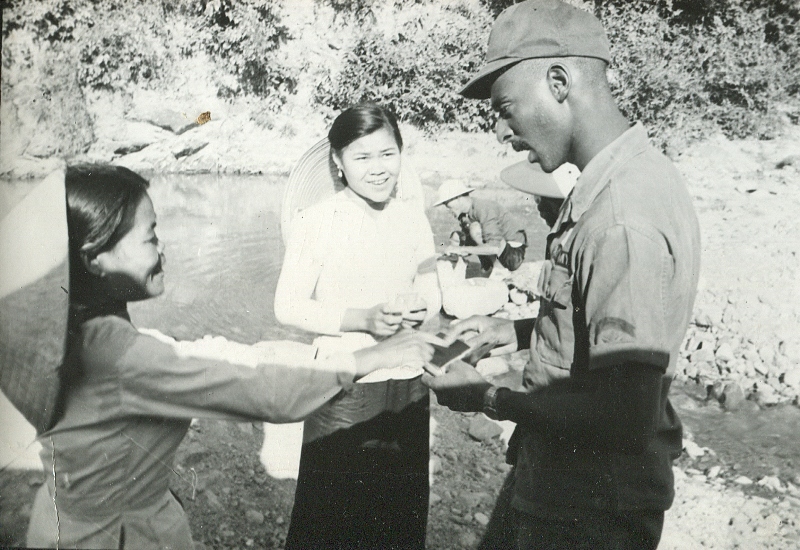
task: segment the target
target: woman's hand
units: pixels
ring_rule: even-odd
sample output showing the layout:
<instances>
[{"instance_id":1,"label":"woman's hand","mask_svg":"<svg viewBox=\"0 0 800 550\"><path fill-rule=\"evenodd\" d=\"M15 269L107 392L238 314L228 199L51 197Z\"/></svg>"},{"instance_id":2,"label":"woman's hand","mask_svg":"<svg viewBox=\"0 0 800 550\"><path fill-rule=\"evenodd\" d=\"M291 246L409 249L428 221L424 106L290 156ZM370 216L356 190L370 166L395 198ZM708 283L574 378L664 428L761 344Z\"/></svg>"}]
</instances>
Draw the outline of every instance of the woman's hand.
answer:
<instances>
[{"instance_id":1,"label":"woman's hand","mask_svg":"<svg viewBox=\"0 0 800 550\"><path fill-rule=\"evenodd\" d=\"M387 304L380 304L368 309L350 309L346 310L340 329L343 332L368 332L374 336L382 338L395 334L401 327L402 317L401 313L392 311Z\"/></svg>"},{"instance_id":2,"label":"woman's hand","mask_svg":"<svg viewBox=\"0 0 800 550\"><path fill-rule=\"evenodd\" d=\"M433 357L434 349L420 334L413 331L403 331L373 346L353 352L356 359L356 379L364 376L375 370L382 368L389 368L410 365L427 365Z\"/></svg>"},{"instance_id":3,"label":"woman's hand","mask_svg":"<svg viewBox=\"0 0 800 550\"><path fill-rule=\"evenodd\" d=\"M424 299L415 292L398 294L395 299L384 307L384 312L388 311L393 315L401 315L401 320L400 326L404 329L418 328L423 322L427 315L427 305Z\"/></svg>"},{"instance_id":4,"label":"woman's hand","mask_svg":"<svg viewBox=\"0 0 800 550\"><path fill-rule=\"evenodd\" d=\"M366 311L366 316L365 320L366 326L366 330L375 336L384 337L393 335L401 328L401 324L403 319L402 312L396 311L387 304L379 304Z\"/></svg>"}]
</instances>

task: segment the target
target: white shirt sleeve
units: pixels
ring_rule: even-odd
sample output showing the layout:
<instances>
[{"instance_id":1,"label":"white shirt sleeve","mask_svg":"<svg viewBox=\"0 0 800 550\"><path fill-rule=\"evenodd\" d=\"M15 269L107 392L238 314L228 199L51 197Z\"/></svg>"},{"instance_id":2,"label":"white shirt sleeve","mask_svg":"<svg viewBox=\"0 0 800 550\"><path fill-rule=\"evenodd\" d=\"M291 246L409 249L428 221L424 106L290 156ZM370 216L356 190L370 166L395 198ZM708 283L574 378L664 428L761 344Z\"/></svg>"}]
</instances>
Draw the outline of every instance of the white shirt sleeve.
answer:
<instances>
[{"instance_id":1,"label":"white shirt sleeve","mask_svg":"<svg viewBox=\"0 0 800 550\"><path fill-rule=\"evenodd\" d=\"M323 267L326 236L330 230L330 216L310 216L299 213L288 241L281 273L277 285L274 306L275 314L278 321L283 324L322 334L339 334L346 308L322 303L313 298L316 285Z\"/></svg>"}]
</instances>

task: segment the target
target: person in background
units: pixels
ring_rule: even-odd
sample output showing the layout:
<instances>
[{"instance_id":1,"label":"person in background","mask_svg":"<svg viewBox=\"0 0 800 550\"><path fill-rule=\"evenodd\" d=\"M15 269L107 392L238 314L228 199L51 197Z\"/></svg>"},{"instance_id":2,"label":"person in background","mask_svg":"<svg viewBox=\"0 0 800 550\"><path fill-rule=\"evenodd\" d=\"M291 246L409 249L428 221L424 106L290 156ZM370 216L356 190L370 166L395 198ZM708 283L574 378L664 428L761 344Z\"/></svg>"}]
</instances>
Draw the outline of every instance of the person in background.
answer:
<instances>
[{"instance_id":1,"label":"person in background","mask_svg":"<svg viewBox=\"0 0 800 550\"><path fill-rule=\"evenodd\" d=\"M478 255L483 271L488 275L492 270L495 260L510 271L517 270L524 260L527 243L527 237L523 225L495 202L487 199L480 199L470 196L474 189L468 187L458 180L447 180L440 186L435 206L445 206L460 223L460 230L451 234L451 243L445 248L445 253L463 255L473 254Z\"/></svg>"},{"instance_id":2,"label":"person in background","mask_svg":"<svg viewBox=\"0 0 800 550\"><path fill-rule=\"evenodd\" d=\"M305 417L352 385L354 380L378 368L431 359L432 348L408 332L372 347L315 360L315 348L292 342L238 347L235 360L228 361L179 356L174 347L136 330L128 315L127 303L156 297L164 293L165 263L164 245L156 235L156 216L145 179L124 167L100 165L69 166L65 178L70 275L67 350L62 372L62 415L39 438L46 480L35 497L26 540L30 547L71 548L165 548L193 550L194 546L185 512L170 490L175 453L195 416L240 421L266 420L284 423ZM277 355L288 358L285 364L268 359Z\"/></svg>"},{"instance_id":3,"label":"person in background","mask_svg":"<svg viewBox=\"0 0 800 550\"><path fill-rule=\"evenodd\" d=\"M517 422L506 459L515 466L503 486L480 549L656 549L662 533L664 514L674 499L672 463L682 450L682 427L667 396L697 290L700 262L699 226L686 184L674 165L651 145L641 124L631 126L615 104L605 73L611 54L602 24L590 13L556 0L530 0L511 6L498 17L490 36L486 64L461 92L466 98L490 98L499 118L494 129L498 140L528 154L547 174L569 161L582 171L548 235L546 261L540 280L545 291L537 319L514 321L476 317L454 326L449 335L452 339L470 330L479 332L468 344L531 350L523 375L524 392L491 385L471 365L456 363L442 377L423 376L442 404L461 411L484 411L489 417Z\"/></svg>"},{"instance_id":4,"label":"person in background","mask_svg":"<svg viewBox=\"0 0 800 550\"><path fill-rule=\"evenodd\" d=\"M275 298L275 313L279 322L323 335L315 340L323 354L330 349L360 349L438 313L441 304L433 260L435 251L432 231L419 200L404 198L400 183L402 139L395 117L382 106L366 103L348 108L335 119L328 134L331 156L345 189L301 211L292 226ZM413 378L356 384L306 420L295 499L286 545L286 549L424 549L429 495L429 392L419 379L420 370Z\"/></svg>"}]
</instances>

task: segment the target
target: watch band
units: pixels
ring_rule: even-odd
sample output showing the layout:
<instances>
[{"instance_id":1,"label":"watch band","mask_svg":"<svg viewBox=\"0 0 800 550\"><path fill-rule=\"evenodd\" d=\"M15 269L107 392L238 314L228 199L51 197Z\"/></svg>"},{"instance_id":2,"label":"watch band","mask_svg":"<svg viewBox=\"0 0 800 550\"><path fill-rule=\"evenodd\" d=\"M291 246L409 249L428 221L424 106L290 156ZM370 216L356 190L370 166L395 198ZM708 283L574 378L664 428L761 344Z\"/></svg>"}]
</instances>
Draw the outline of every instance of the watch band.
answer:
<instances>
[{"instance_id":1,"label":"watch band","mask_svg":"<svg viewBox=\"0 0 800 550\"><path fill-rule=\"evenodd\" d=\"M496 407L497 392L500 390L500 386L490 386L483 395L483 411L486 416L494 420L498 420L498 413Z\"/></svg>"}]
</instances>

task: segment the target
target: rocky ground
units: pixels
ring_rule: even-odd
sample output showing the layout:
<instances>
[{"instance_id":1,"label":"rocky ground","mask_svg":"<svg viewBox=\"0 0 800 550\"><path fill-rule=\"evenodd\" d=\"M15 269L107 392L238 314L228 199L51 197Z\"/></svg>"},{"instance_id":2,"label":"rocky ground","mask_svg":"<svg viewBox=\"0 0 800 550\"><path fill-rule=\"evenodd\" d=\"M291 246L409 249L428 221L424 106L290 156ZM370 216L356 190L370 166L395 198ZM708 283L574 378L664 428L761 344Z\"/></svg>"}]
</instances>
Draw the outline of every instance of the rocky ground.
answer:
<instances>
[{"instance_id":1,"label":"rocky ground","mask_svg":"<svg viewBox=\"0 0 800 550\"><path fill-rule=\"evenodd\" d=\"M798 398L800 391L800 213L800 128L792 127L783 138L766 142L713 140L694 146L674 159L687 178L699 214L703 239L703 268L695 315L679 363L673 399L687 426L684 454L675 466L677 498L667 517L661 549L797 548L800 544L800 457L794 436L800 429ZM223 106L192 105L181 110L179 102L141 95L132 108L99 102L94 107L107 113L86 159L119 162L135 169L186 172L288 173L292 163L324 131L321 119L286 124L268 131ZM188 509L199 546L210 548L280 548L286 533L294 482L271 480L258 462L261 434L257 425L201 422L194 427L180 451L175 487ZM438 425L432 449L435 466L429 528L430 549L474 548L490 515L496 493L508 468L501 457L509 426L492 424L480 415L461 415L433 406ZM446 179L459 176L505 204L528 199L502 187L497 177L501 168L517 160L486 135L447 134L433 140L409 129L404 134L428 193ZM0 471L0 545L21 545L33 493L41 482L38 472ZM17 176L41 174L61 161L19 157L3 164L2 173ZM487 372L511 384L523 365L519 353L506 362L486 363ZM525 294L503 308L509 317L532 313L536 306ZM712 427L732 421L741 425L742 442ZM211 123L197 124L197 115L211 109ZM744 445L747 436L760 436L757 447ZM531 289L530 279L515 281L522 290Z\"/></svg>"}]
</instances>

